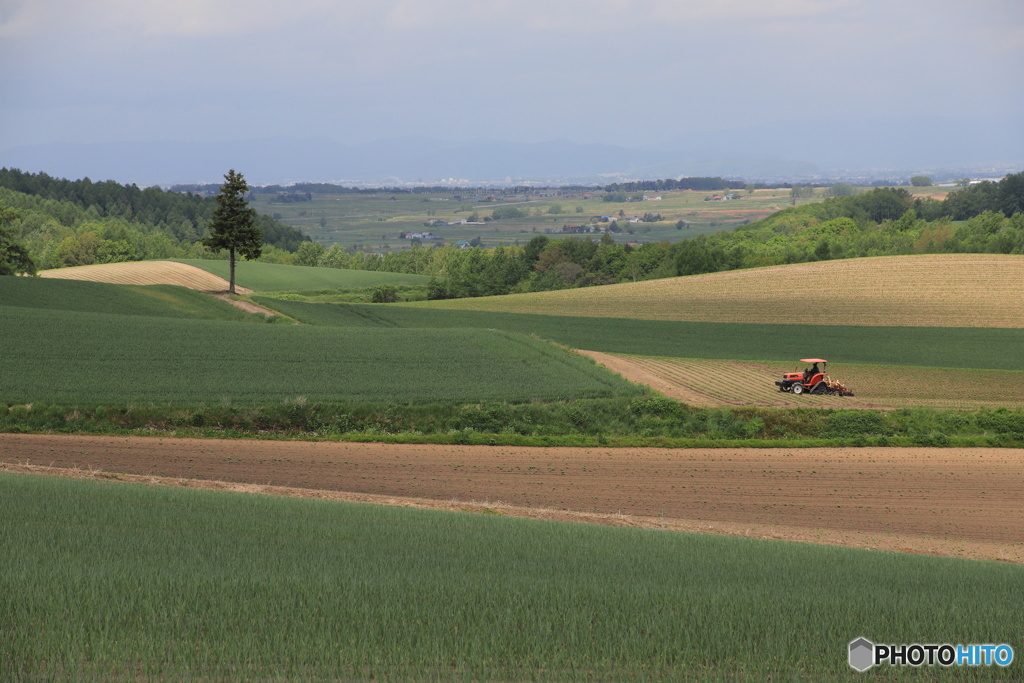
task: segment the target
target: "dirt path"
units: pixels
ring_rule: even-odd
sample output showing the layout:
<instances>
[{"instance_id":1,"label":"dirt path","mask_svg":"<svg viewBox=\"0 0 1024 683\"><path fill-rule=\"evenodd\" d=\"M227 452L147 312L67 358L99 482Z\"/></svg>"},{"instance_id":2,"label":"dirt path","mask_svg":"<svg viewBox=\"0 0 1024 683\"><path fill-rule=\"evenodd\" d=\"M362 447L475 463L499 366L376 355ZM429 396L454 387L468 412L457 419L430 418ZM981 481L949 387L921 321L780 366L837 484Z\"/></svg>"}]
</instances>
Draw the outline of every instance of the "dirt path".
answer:
<instances>
[{"instance_id":1,"label":"dirt path","mask_svg":"<svg viewBox=\"0 0 1024 683\"><path fill-rule=\"evenodd\" d=\"M276 312L266 308L247 301L238 300L233 298L226 292L206 292L216 298L226 302L247 313L270 315L277 315Z\"/></svg>"},{"instance_id":2,"label":"dirt path","mask_svg":"<svg viewBox=\"0 0 1024 683\"><path fill-rule=\"evenodd\" d=\"M753 536L1018 562L1024 563L1024 474L1022 449L590 449L407 445L312 442L47 435L0 435L0 461L14 468L51 467L133 475L218 482L264 492L462 509L493 509L507 514Z\"/></svg>"}]
</instances>

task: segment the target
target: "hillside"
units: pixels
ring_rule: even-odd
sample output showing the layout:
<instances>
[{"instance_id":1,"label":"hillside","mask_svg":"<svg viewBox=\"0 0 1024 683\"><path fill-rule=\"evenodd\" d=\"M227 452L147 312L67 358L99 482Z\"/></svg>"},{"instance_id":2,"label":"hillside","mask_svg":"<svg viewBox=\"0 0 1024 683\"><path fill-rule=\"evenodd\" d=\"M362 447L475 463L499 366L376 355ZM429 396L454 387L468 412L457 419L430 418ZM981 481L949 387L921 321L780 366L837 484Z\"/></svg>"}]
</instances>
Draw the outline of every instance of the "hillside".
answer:
<instances>
[{"instance_id":1,"label":"hillside","mask_svg":"<svg viewBox=\"0 0 1024 683\"><path fill-rule=\"evenodd\" d=\"M263 320L262 316L251 316L216 298L188 288L169 285L122 285L65 279L2 277L0 281L0 312L6 307L45 310L52 316L54 311L72 311L94 313L111 313L123 315L237 321Z\"/></svg>"},{"instance_id":2,"label":"hillside","mask_svg":"<svg viewBox=\"0 0 1024 683\"><path fill-rule=\"evenodd\" d=\"M202 291L226 291L229 283L224 279L192 265L167 261L141 261L79 266L41 271L38 276L46 278L76 280L131 285L155 285L159 284L176 285ZM236 290L241 293L249 293L253 290L236 285Z\"/></svg>"},{"instance_id":3,"label":"hillside","mask_svg":"<svg viewBox=\"0 0 1024 683\"><path fill-rule=\"evenodd\" d=\"M553 315L709 322L803 324L841 327L846 325L879 326L980 327L1024 328L1024 309L1018 303L1024 299L1024 256L991 254L942 254L860 258L748 269L613 285L496 297L427 302L416 306L452 309Z\"/></svg>"},{"instance_id":4,"label":"hillside","mask_svg":"<svg viewBox=\"0 0 1024 683\"><path fill-rule=\"evenodd\" d=\"M429 277L417 274L276 264L251 261L236 262L236 280L257 292L371 287L383 284L403 285L428 284ZM224 260L213 260L191 259L178 262L196 267L223 278L228 277L229 263Z\"/></svg>"}]
</instances>

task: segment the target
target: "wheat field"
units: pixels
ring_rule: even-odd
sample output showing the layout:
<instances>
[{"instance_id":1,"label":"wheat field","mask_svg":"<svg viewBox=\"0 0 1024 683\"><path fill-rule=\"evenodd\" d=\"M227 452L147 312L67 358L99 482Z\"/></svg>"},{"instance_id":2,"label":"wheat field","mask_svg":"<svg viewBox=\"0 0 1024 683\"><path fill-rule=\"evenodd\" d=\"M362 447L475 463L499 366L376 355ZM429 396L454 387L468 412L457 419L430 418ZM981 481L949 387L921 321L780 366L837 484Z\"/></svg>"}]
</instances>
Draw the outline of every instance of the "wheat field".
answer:
<instances>
[{"instance_id":1,"label":"wheat field","mask_svg":"<svg viewBox=\"0 0 1024 683\"><path fill-rule=\"evenodd\" d=\"M182 286L202 291L227 291L229 283L224 279L191 265L168 261L142 261L71 267L40 271L40 277L101 282L116 284L147 285L165 284ZM240 293L251 293L251 290L236 285L236 290Z\"/></svg>"},{"instance_id":2,"label":"wheat field","mask_svg":"<svg viewBox=\"0 0 1024 683\"><path fill-rule=\"evenodd\" d=\"M857 258L732 271L632 283L496 297L423 303L431 307L555 315L683 321L828 325L970 327L1024 328L1024 255L944 254Z\"/></svg>"}]
</instances>

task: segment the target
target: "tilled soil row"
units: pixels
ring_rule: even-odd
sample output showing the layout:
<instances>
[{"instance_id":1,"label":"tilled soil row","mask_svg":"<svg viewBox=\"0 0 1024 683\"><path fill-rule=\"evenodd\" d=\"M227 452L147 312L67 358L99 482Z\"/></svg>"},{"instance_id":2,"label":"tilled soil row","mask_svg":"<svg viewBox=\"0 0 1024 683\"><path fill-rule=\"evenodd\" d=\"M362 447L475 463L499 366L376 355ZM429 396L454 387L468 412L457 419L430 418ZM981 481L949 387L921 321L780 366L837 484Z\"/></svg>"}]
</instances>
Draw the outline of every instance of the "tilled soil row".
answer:
<instances>
[{"instance_id":1,"label":"tilled soil row","mask_svg":"<svg viewBox=\"0 0 1024 683\"><path fill-rule=\"evenodd\" d=\"M248 486L247 490L349 499L463 509L487 508L507 514L774 538L1020 562L1024 562L1024 469L1019 467L1024 449L849 448L845 449L593 449L411 445L361 443L0 434L0 461L20 470L77 469L81 476L122 473L163 484L165 478Z\"/></svg>"}]
</instances>

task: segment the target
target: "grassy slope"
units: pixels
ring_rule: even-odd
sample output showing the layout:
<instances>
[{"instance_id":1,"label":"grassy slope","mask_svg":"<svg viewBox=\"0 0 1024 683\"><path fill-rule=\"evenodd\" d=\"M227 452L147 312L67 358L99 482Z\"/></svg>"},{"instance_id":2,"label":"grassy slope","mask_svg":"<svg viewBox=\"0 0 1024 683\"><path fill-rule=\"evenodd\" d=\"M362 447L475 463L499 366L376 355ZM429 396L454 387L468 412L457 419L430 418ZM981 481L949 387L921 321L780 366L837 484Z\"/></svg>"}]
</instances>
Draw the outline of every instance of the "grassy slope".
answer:
<instances>
[{"instance_id":1,"label":"grassy slope","mask_svg":"<svg viewBox=\"0 0 1024 683\"><path fill-rule=\"evenodd\" d=\"M445 310L399 305L354 305L289 302L257 297L258 302L309 324L349 327L380 327L493 328L533 334L570 347L614 353L670 357L782 361L789 364L809 355L847 363L1024 371L1024 329L834 326L685 322Z\"/></svg>"},{"instance_id":2,"label":"grassy slope","mask_svg":"<svg viewBox=\"0 0 1024 683\"><path fill-rule=\"evenodd\" d=\"M769 267L595 287L495 297L417 303L417 307L575 316L633 318L654 320L817 325L896 325L903 326L1024 328L1024 308L1007 303L1024 300L1024 255L945 254L933 255L875 257Z\"/></svg>"},{"instance_id":3,"label":"grassy slope","mask_svg":"<svg viewBox=\"0 0 1024 683\"><path fill-rule=\"evenodd\" d=\"M756 540L534 521L467 514L0 474L0 511L8 533L0 534L0 631L5 634L0 676L6 679L81 676L88 678L427 678L518 679L709 678L832 680L847 675L846 644L859 635L877 642L1011 642L1024 627L1018 596L1024 588L1024 568L1011 565ZM1008 672L992 667L963 668L956 675L995 679Z\"/></svg>"},{"instance_id":4,"label":"grassy slope","mask_svg":"<svg viewBox=\"0 0 1024 683\"><path fill-rule=\"evenodd\" d=\"M2 277L0 281L0 307L14 307L34 309L126 314L127 315L238 321L254 318L229 304L197 291L182 287L166 285L132 286L73 280Z\"/></svg>"},{"instance_id":5,"label":"grassy slope","mask_svg":"<svg viewBox=\"0 0 1024 683\"><path fill-rule=\"evenodd\" d=\"M256 291L317 290L323 289L368 287L383 284L427 284L429 277L412 274L282 265L243 261L236 262L236 283ZM177 261L203 269L225 279L229 277L229 265L227 261L194 259Z\"/></svg>"},{"instance_id":6,"label":"grassy slope","mask_svg":"<svg viewBox=\"0 0 1024 683\"><path fill-rule=\"evenodd\" d=\"M520 401L629 394L637 391L632 385L580 357L526 336L496 330L348 329L286 325L259 325L66 311L0 307L0 343L5 350L1 402L46 402L123 405L137 401L205 403L226 399L247 405L305 397L311 401L435 402Z\"/></svg>"}]
</instances>

